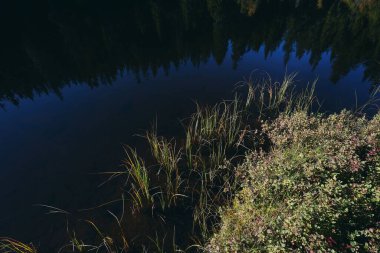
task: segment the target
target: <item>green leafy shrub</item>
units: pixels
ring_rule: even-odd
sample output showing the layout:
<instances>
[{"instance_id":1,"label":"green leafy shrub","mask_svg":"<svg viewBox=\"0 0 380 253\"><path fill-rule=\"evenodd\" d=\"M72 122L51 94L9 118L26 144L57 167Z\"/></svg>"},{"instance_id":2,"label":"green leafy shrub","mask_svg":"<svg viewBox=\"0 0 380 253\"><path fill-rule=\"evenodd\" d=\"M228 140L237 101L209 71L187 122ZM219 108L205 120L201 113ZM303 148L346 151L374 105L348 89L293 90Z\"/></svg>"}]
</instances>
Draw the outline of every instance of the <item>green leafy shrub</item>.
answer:
<instances>
[{"instance_id":1,"label":"green leafy shrub","mask_svg":"<svg viewBox=\"0 0 380 253\"><path fill-rule=\"evenodd\" d=\"M213 236L207 248L208 252L378 252L380 243L380 113L371 120L361 117L357 117L346 110L340 113L328 116L318 115L309 115L304 112L298 112L288 115L283 114L271 122L264 123L263 130L273 145L269 152L251 152L244 163L238 168L239 175L243 180L242 189L231 205L221 212L220 231Z\"/></svg>"}]
</instances>

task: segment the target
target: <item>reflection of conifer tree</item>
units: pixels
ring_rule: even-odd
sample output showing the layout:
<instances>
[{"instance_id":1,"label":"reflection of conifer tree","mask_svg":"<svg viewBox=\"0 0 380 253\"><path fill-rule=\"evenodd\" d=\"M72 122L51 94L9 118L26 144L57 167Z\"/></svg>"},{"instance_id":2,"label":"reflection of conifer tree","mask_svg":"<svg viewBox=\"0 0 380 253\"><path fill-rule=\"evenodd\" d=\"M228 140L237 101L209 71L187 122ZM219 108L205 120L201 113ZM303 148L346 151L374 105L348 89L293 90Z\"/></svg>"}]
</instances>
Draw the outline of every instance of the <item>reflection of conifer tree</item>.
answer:
<instances>
[{"instance_id":1,"label":"reflection of conifer tree","mask_svg":"<svg viewBox=\"0 0 380 253\"><path fill-rule=\"evenodd\" d=\"M228 47L228 39L227 35L220 24L214 24L213 27L213 41L212 52L214 57L217 64L222 64L223 61L225 57Z\"/></svg>"},{"instance_id":2,"label":"reflection of conifer tree","mask_svg":"<svg viewBox=\"0 0 380 253\"><path fill-rule=\"evenodd\" d=\"M158 3L150 0L149 3L150 3L150 7L152 18L154 21L157 34L160 39L162 38L161 27L160 8Z\"/></svg>"},{"instance_id":3,"label":"reflection of conifer tree","mask_svg":"<svg viewBox=\"0 0 380 253\"><path fill-rule=\"evenodd\" d=\"M189 0L181 0L179 1L181 13L182 19L182 21L184 25L184 29L187 30L189 29L190 25L190 15L189 11L190 5Z\"/></svg>"},{"instance_id":4,"label":"reflection of conifer tree","mask_svg":"<svg viewBox=\"0 0 380 253\"><path fill-rule=\"evenodd\" d=\"M245 14L249 16L253 16L255 13L257 9L260 4L260 0L236 0L237 3L240 7L241 13Z\"/></svg>"},{"instance_id":5,"label":"reflection of conifer tree","mask_svg":"<svg viewBox=\"0 0 380 253\"><path fill-rule=\"evenodd\" d=\"M316 68L324 52L330 51L333 66L331 79L335 81L360 64L364 66L364 77L374 82L379 80L380 39L380 1L370 0L325 0L318 6L318 1L300 0L235 0L231 1L219 0L180 0L176 1L160 0L133 0L113 1L106 4L100 0L63 1L47 0L36 3L25 1L22 8L12 0L3 5L0 11L0 24L4 35L0 43L0 101L8 100L16 103L19 98L31 98L35 95L59 90L68 83L77 84L86 83L91 86L96 86L102 83L111 84L124 69L140 80L151 73L155 76L160 68L169 74L170 66L178 67L185 61L192 62L196 67L213 56L218 64L222 63L228 47L228 40L232 43L233 52L232 57L235 67L239 59L249 50L257 51L264 46L266 56L283 44L284 60L288 60L293 50L298 58L308 54L310 64Z\"/></svg>"},{"instance_id":6,"label":"reflection of conifer tree","mask_svg":"<svg viewBox=\"0 0 380 253\"><path fill-rule=\"evenodd\" d=\"M217 22L221 22L224 18L224 11L223 7L224 1L222 0L207 0L207 4L210 15L216 23Z\"/></svg>"}]
</instances>

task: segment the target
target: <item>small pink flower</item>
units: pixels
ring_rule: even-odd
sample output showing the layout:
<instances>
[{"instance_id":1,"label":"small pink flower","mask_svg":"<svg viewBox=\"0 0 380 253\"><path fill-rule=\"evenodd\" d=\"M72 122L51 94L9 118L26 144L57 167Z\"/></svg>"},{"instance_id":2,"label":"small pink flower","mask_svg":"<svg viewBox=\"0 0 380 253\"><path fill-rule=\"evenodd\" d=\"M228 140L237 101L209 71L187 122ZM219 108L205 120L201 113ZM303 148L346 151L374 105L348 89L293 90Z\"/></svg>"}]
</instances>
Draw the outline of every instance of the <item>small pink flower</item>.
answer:
<instances>
[{"instance_id":1,"label":"small pink flower","mask_svg":"<svg viewBox=\"0 0 380 253\"><path fill-rule=\"evenodd\" d=\"M380 151L380 149L378 148L374 148L372 149L368 152L369 157L370 156L374 156L377 155Z\"/></svg>"},{"instance_id":2,"label":"small pink flower","mask_svg":"<svg viewBox=\"0 0 380 253\"><path fill-rule=\"evenodd\" d=\"M328 245L331 247L335 244L336 244L336 242L332 237L328 237L327 240Z\"/></svg>"},{"instance_id":3,"label":"small pink flower","mask_svg":"<svg viewBox=\"0 0 380 253\"><path fill-rule=\"evenodd\" d=\"M355 160L352 160L350 164L351 166L351 168L353 172L357 172L360 168L360 164L359 161Z\"/></svg>"}]
</instances>

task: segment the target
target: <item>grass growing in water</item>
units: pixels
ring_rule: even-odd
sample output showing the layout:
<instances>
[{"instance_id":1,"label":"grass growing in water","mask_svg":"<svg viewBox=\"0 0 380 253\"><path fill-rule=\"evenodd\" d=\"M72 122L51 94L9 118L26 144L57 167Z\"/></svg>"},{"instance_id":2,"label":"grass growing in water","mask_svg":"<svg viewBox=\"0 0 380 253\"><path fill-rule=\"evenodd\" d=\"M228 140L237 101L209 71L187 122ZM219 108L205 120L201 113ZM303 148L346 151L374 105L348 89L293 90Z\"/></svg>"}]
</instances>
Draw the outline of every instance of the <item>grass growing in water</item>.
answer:
<instances>
[{"instance_id":1,"label":"grass growing in water","mask_svg":"<svg viewBox=\"0 0 380 253\"><path fill-rule=\"evenodd\" d=\"M152 205L153 200L152 196L150 192L150 180L147 169L143 160L140 158L135 150L127 146L125 149L126 159L122 162L127 170L128 177L131 181L131 188L130 193L136 208L140 209L147 205L149 206Z\"/></svg>"},{"instance_id":2,"label":"grass growing in water","mask_svg":"<svg viewBox=\"0 0 380 253\"><path fill-rule=\"evenodd\" d=\"M230 101L223 101L213 106L197 106L196 111L184 124L184 137L176 140L158 136L155 128L145 136L149 145L153 162L149 165L131 148L126 148L125 171L117 173L127 175L127 187L135 210L150 209L149 214L135 211L136 218L149 220L148 225L154 225L154 234L146 234L144 242L134 246L134 237L127 242L124 233L128 233L128 226L122 218L116 218L123 240L111 239L107 236L101 236L98 244L117 252L175 252L181 247L189 252L201 251L222 252L259 252L263 249L272 252L328 249L329 243L319 238L329 238L329 233L308 233L307 226L324 226L309 217L324 217L324 221L332 218L321 213L306 212L306 208L322 209L333 216L333 211L328 207L315 205L312 201L319 193L319 183L342 199L351 199L331 189L329 184L338 175L343 177L352 174L333 170L342 167L342 160L347 167L361 169L362 163L380 165L366 159L379 152L380 127L375 124L366 125L352 113L345 112L345 121L333 120L342 116L332 115L326 120L324 115L315 116L309 112L316 101L314 94L315 82L302 91L297 91L294 87L295 74L290 74L281 82L273 82L269 77L258 82L250 80L242 85L248 91L239 93ZM168 235L160 230L160 226L180 227L190 220L191 226L186 226L187 239L192 238L178 243L175 229ZM358 231L360 239L379 237L379 230L370 228ZM358 190L376 192L378 181L367 180L364 173L364 182L371 182L371 187ZM375 194L371 204L367 218L379 209ZM339 147L360 147L360 153L355 149L330 153ZM370 252L377 244L370 238L368 248L358 247ZM351 209L356 210L354 205L366 205L354 199ZM322 198L321 201L336 203L337 199ZM350 213L345 212L346 222L352 222ZM378 221L371 219L367 225L376 226ZM302 217L310 223L304 224L295 217ZM293 237L295 231L305 237ZM335 129L334 142L329 142ZM289 225L293 230L280 230ZM349 233L341 227L339 233ZM305 241L315 246L307 248ZM280 223L288 218L290 223ZM200 247L188 247L195 243ZM310 200L303 197L309 193ZM354 235L349 231L351 237L355 239ZM297 198L304 200L297 203Z\"/></svg>"},{"instance_id":3,"label":"grass growing in water","mask_svg":"<svg viewBox=\"0 0 380 253\"><path fill-rule=\"evenodd\" d=\"M314 94L316 84L318 80L314 80L311 84L308 84L305 89L296 92L295 79L298 73L291 73L290 75L286 74L281 82L277 81L273 81L269 75L265 75L253 80L251 76L248 81L239 82L240 86L247 87L247 92L245 102L246 109L257 114L258 112L258 117L265 119L278 116L279 113L291 114L295 111L310 111L314 105L319 104Z\"/></svg>"},{"instance_id":4,"label":"grass growing in water","mask_svg":"<svg viewBox=\"0 0 380 253\"><path fill-rule=\"evenodd\" d=\"M191 116L186 133L186 141L187 145L186 148L189 149L191 145L197 144L201 144L212 141L216 139L223 139L229 147L236 144L236 139L240 134L243 124L243 112L239 100L236 96L235 99L231 101L224 101L211 107L209 106L202 107L197 103L197 111Z\"/></svg>"},{"instance_id":5,"label":"grass growing in water","mask_svg":"<svg viewBox=\"0 0 380 253\"><path fill-rule=\"evenodd\" d=\"M173 139L169 141L162 137L158 137L154 128L152 131L146 133L146 138L150 146L152 154L158 164L159 168L159 174L163 173L165 178L165 185L160 188L164 188L164 195L162 191L158 193L160 200L162 210L166 207L170 207L173 202L175 203L177 198L182 197L180 189L182 182L181 173L179 169L178 164L181 158L182 154L181 149L177 149L176 141Z\"/></svg>"},{"instance_id":6,"label":"grass growing in water","mask_svg":"<svg viewBox=\"0 0 380 253\"><path fill-rule=\"evenodd\" d=\"M37 253L37 251L35 247L31 244L26 244L19 241L15 240L11 238L0 238L0 252L5 253Z\"/></svg>"}]
</instances>

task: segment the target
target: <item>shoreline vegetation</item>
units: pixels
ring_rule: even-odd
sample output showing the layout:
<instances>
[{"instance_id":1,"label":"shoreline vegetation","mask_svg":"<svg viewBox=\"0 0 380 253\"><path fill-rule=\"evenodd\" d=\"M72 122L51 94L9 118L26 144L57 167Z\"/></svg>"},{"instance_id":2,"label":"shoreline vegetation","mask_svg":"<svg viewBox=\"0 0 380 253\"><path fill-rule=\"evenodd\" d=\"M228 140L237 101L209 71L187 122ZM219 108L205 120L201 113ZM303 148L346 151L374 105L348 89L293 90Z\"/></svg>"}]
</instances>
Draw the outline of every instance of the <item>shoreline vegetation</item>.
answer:
<instances>
[{"instance_id":1,"label":"shoreline vegetation","mask_svg":"<svg viewBox=\"0 0 380 253\"><path fill-rule=\"evenodd\" d=\"M369 119L361 113L363 108L353 111L346 110L329 115L317 112L318 102L314 94L315 81L302 90L296 90L294 84L295 74L285 75L283 82L273 82L269 76L239 83L233 100L221 102L213 106L197 106L196 112L183 122L184 132L182 138L167 138L159 135L155 126L145 136L149 147L149 155L142 157L131 147L125 147L124 170L108 173L108 181L121 180L121 186L125 192L121 198L119 208L104 207L108 214L103 221L83 219L85 226L76 230L67 224L68 242L60 248L60 252L271 252L378 252L380 242L380 113ZM33 253L40 252L32 244L25 244L9 238L0 238L0 252ZM68 212L50 206L50 212L70 216ZM371 103L378 103L375 95Z\"/></svg>"}]
</instances>

